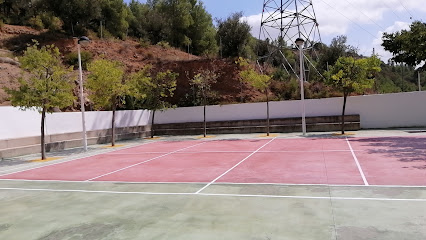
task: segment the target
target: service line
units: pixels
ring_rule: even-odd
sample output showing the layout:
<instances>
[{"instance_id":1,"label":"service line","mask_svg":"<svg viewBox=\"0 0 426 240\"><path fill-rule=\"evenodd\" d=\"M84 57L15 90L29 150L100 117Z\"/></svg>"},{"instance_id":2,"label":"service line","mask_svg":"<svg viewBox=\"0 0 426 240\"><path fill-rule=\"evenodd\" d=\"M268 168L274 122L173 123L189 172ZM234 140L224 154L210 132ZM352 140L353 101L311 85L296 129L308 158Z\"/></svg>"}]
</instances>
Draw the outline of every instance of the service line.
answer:
<instances>
[{"instance_id":1,"label":"service line","mask_svg":"<svg viewBox=\"0 0 426 240\"><path fill-rule=\"evenodd\" d=\"M209 183L205 186L196 192L196 194L198 194L208 187L212 184L216 182L218 180L241 164L253 155L258 152L267 145L276 139L276 137L269 141L253 152L245 158L232 167Z\"/></svg>"},{"instance_id":2,"label":"service line","mask_svg":"<svg viewBox=\"0 0 426 240\"><path fill-rule=\"evenodd\" d=\"M357 166L364 183L364 185L369 186L369 184L367 180L360 164L358 160L352 147L348 138L346 138L347 143L351 151L353 157Z\"/></svg>"},{"instance_id":3,"label":"service line","mask_svg":"<svg viewBox=\"0 0 426 240\"><path fill-rule=\"evenodd\" d=\"M122 195L126 194L141 195L153 195L162 196L166 195L173 196L196 196L219 197L233 197L248 198L283 199L301 199L324 200L342 200L365 201L380 201L411 202L426 202L426 199L402 198L383 198L341 197L333 197L303 196L304 195L299 196L293 195L294 196L286 195L267 195L245 194L237 194L203 193L174 193L152 192L142 192L110 191L94 190L72 189L58 189L36 188L0 188L0 191L17 191L32 192L30 191L39 192L76 193L83 193L106 194L111 194Z\"/></svg>"},{"instance_id":4,"label":"service line","mask_svg":"<svg viewBox=\"0 0 426 240\"><path fill-rule=\"evenodd\" d=\"M100 178L106 176L122 171L128 169L145 163L150 162L157 159L173 154L190 148L203 144L207 143L205 142L201 142L203 143L200 143L193 145L171 152L155 157L138 163L122 168L119 169L105 174L100 175L96 177L85 180L87 181L92 181Z\"/></svg>"}]
</instances>

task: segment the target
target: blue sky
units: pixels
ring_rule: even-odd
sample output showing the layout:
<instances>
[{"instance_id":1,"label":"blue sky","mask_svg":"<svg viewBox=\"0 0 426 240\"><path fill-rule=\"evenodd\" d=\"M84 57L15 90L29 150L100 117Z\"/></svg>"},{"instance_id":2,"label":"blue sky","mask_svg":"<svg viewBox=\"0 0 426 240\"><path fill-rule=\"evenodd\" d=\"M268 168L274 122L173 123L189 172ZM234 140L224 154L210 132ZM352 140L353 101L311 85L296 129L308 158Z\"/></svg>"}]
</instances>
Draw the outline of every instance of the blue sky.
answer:
<instances>
[{"instance_id":1,"label":"blue sky","mask_svg":"<svg viewBox=\"0 0 426 240\"><path fill-rule=\"evenodd\" d=\"M407 29L413 20L419 20L426 21L426 4L424 0L312 0L313 5L315 10L323 43L329 44L331 39L339 35L347 35L349 44L358 48L360 54L367 55L371 55L374 48L381 58L386 61L391 55L383 50L381 46L381 37L383 32L392 32ZM204 4L208 12L215 18L225 18L232 13L242 11L245 17L244 19L252 26L252 34L257 37L258 35L261 18L262 8L264 0L203 0ZM146 2L142 0L139 2Z\"/></svg>"}]
</instances>

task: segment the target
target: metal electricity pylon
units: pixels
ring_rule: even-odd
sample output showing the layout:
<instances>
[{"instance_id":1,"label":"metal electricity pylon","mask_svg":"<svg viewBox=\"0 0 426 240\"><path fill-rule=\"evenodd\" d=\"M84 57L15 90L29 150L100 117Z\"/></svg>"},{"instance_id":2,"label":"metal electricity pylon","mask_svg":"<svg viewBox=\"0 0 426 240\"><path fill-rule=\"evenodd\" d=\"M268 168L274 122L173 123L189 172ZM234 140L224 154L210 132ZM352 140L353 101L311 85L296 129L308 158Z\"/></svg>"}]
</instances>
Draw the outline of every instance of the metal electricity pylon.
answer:
<instances>
[{"instance_id":1,"label":"metal electricity pylon","mask_svg":"<svg viewBox=\"0 0 426 240\"><path fill-rule=\"evenodd\" d=\"M295 43L297 39L303 39L304 41L303 49L305 53L309 53L313 58L318 56L314 48L316 44L321 42L321 38L312 1L313 0L264 0L262 16L259 35L259 40L265 40L268 46L268 52L262 56L258 56L262 59L270 57L273 55L282 57L284 61L281 63L288 73L290 68L293 74L297 75L296 66L292 66L284 53L285 49L293 50L297 48ZM303 62L311 62L304 54L305 58Z\"/></svg>"}]
</instances>

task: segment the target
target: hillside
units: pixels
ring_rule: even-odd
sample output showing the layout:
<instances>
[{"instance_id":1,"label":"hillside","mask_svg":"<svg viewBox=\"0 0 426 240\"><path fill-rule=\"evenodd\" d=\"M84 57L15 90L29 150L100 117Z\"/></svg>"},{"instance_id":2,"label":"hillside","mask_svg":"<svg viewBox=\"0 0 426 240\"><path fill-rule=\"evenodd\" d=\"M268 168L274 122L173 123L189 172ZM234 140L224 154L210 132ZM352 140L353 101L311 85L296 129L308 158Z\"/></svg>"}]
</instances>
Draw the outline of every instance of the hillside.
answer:
<instances>
[{"instance_id":1,"label":"hillside","mask_svg":"<svg viewBox=\"0 0 426 240\"><path fill-rule=\"evenodd\" d=\"M245 96L243 101L255 101L263 96L261 93L251 88L245 84L241 85L238 79L238 70L236 65L232 59L213 59L203 58L190 54L186 53L174 48L155 45L142 46L138 41L132 39L124 40L117 40L115 39L105 40L94 38L90 44L82 47L82 51L86 51L92 54L94 59L102 57L123 63L127 72L130 73L141 69L148 64L152 65L154 72L158 71L171 70L179 74L177 81L178 83L175 95L170 101L173 104L180 106L189 106L193 105L193 92L189 83L189 79L201 69L213 69L218 73L219 78L213 89L216 93L212 103L219 104L233 103L241 101L241 96ZM28 27L20 26L4 25L1 31L0 39L1 57L15 58L21 54L27 45L31 43L33 39L37 40L41 45L49 44L53 44L58 47L64 57L68 54L77 51L77 40L65 36L60 34L54 34L44 31L37 31ZM0 63L0 87L8 87L15 86L17 78L20 76L20 70L18 66L12 65L5 63ZM0 98L4 99L6 97L4 91L0 89ZM73 108L77 108L77 102ZM83 74L87 75L87 71Z\"/></svg>"}]
</instances>

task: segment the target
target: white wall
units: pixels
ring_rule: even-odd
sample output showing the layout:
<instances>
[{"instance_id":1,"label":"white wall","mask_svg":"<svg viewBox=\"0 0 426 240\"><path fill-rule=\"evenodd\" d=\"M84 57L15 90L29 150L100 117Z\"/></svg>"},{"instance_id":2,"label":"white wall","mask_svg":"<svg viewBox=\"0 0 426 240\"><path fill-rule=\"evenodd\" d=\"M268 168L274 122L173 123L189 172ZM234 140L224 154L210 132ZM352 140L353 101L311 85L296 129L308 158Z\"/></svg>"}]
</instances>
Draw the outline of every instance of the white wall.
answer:
<instances>
[{"instance_id":1,"label":"white wall","mask_svg":"<svg viewBox=\"0 0 426 240\"><path fill-rule=\"evenodd\" d=\"M419 126L426 126L426 91L422 92L399 93L391 94L359 96L349 97L347 103L346 114L359 114L361 117L361 128L368 128L410 127ZM208 121L238 120L253 119L262 119L266 118L266 103L253 103L251 104L239 104L219 106L207 106L206 117ZM203 121L203 107L189 107L187 108L179 108L156 113L156 123L167 123L198 122ZM340 115L342 110L343 98L327 98L329 99L309 100L305 100L306 112L306 116L319 116ZM271 118L301 117L301 101L270 102L270 114Z\"/></svg>"},{"instance_id":2,"label":"white wall","mask_svg":"<svg viewBox=\"0 0 426 240\"><path fill-rule=\"evenodd\" d=\"M11 107L0 107L0 139L6 139L27 137L34 136L40 136L41 115L36 111L32 110L22 111L17 108ZM46 135L56 134L78 132L82 132L82 127L81 112L65 112L63 113L54 113L46 115ZM148 125L150 114L150 112L146 110L138 110L136 111L117 111L116 116L116 127L141 126ZM101 112L86 112L86 127L87 131L95 130L108 129L111 127L112 112L106 111Z\"/></svg>"},{"instance_id":3,"label":"white wall","mask_svg":"<svg viewBox=\"0 0 426 240\"><path fill-rule=\"evenodd\" d=\"M361 128L380 128L426 126L426 92L413 92L409 93L402 93L348 97L346 114L361 114ZM13 107L0 107L0 139L20 138L40 135L40 114L36 111L22 111ZM243 120L250 119L266 119L266 103L253 103L251 104L239 104L219 106L207 106L207 121ZM82 131L81 112L55 113L47 115L46 124L46 134L52 134L78 132ZM190 107L174 109L156 113L155 122L159 124L166 123L199 122L203 121L203 107ZM330 99L309 100L305 101L307 116L319 116L340 115L343 102L343 98L328 98ZM150 112L146 110L136 111L118 111L116 118L116 127L137 126L149 125ZM301 101L296 101L270 102L270 118L301 117ZM111 112L86 112L86 127L88 131L92 130L109 129L111 121Z\"/></svg>"}]
</instances>

